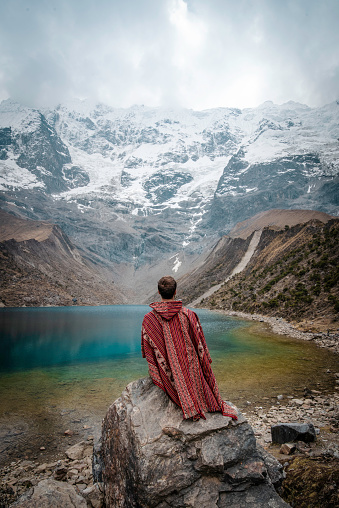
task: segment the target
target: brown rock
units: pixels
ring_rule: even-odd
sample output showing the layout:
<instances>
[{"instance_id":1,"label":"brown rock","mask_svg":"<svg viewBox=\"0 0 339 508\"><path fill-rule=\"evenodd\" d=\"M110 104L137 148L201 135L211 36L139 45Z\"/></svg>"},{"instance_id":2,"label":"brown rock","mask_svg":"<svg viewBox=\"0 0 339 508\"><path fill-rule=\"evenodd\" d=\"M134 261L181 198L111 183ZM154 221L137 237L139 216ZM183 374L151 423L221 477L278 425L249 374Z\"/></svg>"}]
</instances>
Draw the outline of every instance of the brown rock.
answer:
<instances>
[{"instance_id":1,"label":"brown rock","mask_svg":"<svg viewBox=\"0 0 339 508\"><path fill-rule=\"evenodd\" d=\"M88 456L91 456L93 448L92 445L87 442L83 441L74 445L65 451L67 457L72 460L79 460L83 459Z\"/></svg>"},{"instance_id":2,"label":"brown rock","mask_svg":"<svg viewBox=\"0 0 339 508\"><path fill-rule=\"evenodd\" d=\"M279 450L281 454L290 455L294 453L296 449L296 445L292 443L284 443L280 448L280 450Z\"/></svg>"},{"instance_id":3,"label":"brown rock","mask_svg":"<svg viewBox=\"0 0 339 508\"><path fill-rule=\"evenodd\" d=\"M60 465L56 467L54 472L53 475L54 479L58 481L62 481L66 478L67 472L68 471L67 467L63 465Z\"/></svg>"},{"instance_id":4,"label":"brown rock","mask_svg":"<svg viewBox=\"0 0 339 508\"><path fill-rule=\"evenodd\" d=\"M47 464L45 463L40 465L36 468L35 472L38 474L45 472L47 468Z\"/></svg>"},{"instance_id":5,"label":"brown rock","mask_svg":"<svg viewBox=\"0 0 339 508\"><path fill-rule=\"evenodd\" d=\"M12 506L16 508L87 508L87 504L85 499L79 495L77 493L74 487L64 482L60 482L50 479L40 481L33 489L32 489L22 496Z\"/></svg>"},{"instance_id":6,"label":"brown rock","mask_svg":"<svg viewBox=\"0 0 339 508\"><path fill-rule=\"evenodd\" d=\"M81 492L87 488L87 484L83 483L80 483L76 482L76 486L79 491Z\"/></svg>"}]
</instances>

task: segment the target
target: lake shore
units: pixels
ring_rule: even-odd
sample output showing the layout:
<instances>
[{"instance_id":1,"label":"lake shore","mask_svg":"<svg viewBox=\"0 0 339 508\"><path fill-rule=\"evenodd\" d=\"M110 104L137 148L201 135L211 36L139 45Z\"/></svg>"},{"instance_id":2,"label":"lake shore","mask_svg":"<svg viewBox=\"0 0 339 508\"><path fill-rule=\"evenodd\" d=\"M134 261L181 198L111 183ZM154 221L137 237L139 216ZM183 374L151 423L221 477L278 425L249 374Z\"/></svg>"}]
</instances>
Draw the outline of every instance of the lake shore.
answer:
<instances>
[{"instance_id":1,"label":"lake shore","mask_svg":"<svg viewBox=\"0 0 339 508\"><path fill-rule=\"evenodd\" d=\"M292 324L280 317L275 317L256 314L249 314L235 311L217 310L232 317L258 322L262 322L268 324L273 333L280 335L286 335L292 338L309 341L313 341L320 347L329 349L334 353L339 354L339 332L304 331L299 329L298 326L302 326L302 323L298 324Z\"/></svg>"}]
</instances>

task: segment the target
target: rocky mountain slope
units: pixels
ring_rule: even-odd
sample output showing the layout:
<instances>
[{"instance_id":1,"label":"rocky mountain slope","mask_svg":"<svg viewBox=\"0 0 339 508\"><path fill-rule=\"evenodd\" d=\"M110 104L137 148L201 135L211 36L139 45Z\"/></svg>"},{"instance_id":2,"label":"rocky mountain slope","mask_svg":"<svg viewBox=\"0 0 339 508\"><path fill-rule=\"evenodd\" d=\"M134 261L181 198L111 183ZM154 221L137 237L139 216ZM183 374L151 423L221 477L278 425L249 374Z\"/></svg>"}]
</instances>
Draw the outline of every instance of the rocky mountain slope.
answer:
<instances>
[{"instance_id":1,"label":"rocky mountain slope","mask_svg":"<svg viewBox=\"0 0 339 508\"><path fill-rule=\"evenodd\" d=\"M303 224L299 224L279 230L271 227L264 228L256 251L243 271L229 279L214 293L200 302L202 306L211 308L237 311L283 317L289 321L298 323L304 330L334 329L338 328L339 296L338 246L339 230L339 219L330 219L326 223L313 219ZM194 299L197 293L193 292L185 297ZM219 270L220 280L226 275ZM228 252L224 251L224 257L228 259ZM192 274L193 281L197 275ZM186 284L189 288L189 279Z\"/></svg>"},{"instance_id":2,"label":"rocky mountain slope","mask_svg":"<svg viewBox=\"0 0 339 508\"><path fill-rule=\"evenodd\" d=\"M212 251L206 258L203 263L179 279L180 295L185 303L191 303L200 297L207 291L212 292L211 288L221 284L235 272L242 271L255 253L261 249L263 244L262 231L268 228L273 231L281 231L297 224L305 223L313 219L326 223L334 217L324 213L310 210L284 210L274 209L267 212L263 212L235 225L228 235L223 236L218 242ZM250 250L250 246L253 242L255 232L259 233L257 240Z\"/></svg>"},{"instance_id":3,"label":"rocky mountain slope","mask_svg":"<svg viewBox=\"0 0 339 508\"><path fill-rule=\"evenodd\" d=\"M0 104L0 205L2 209L35 220L49 220L59 225L75 244L105 262L122 265L120 282L130 287L147 286L150 272L157 264L178 277L187 272L200 254L213 246L220 236L229 232L236 223L273 207L314 209L337 215L338 208L339 103L334 103L315 109L291 102L281 105L267 103L252 109L219 108L199 112L190 110L158 109L137 106L124 110L79 100L39 112L8 100Z\"/></svg>"},{"instance_id":4,"label":"rocky mountain slope","mask_svg":"<svg viewBox=\"0 0 339 508\"><path fill-rule=\"evenodd\" d=\"M123 303L122 293L115 287L113 280L107 277L107 273L84 258L59 227L50 223L17 218L0 210L0 306L26 306L106 304Z\"/></svg>"}]
</instances>

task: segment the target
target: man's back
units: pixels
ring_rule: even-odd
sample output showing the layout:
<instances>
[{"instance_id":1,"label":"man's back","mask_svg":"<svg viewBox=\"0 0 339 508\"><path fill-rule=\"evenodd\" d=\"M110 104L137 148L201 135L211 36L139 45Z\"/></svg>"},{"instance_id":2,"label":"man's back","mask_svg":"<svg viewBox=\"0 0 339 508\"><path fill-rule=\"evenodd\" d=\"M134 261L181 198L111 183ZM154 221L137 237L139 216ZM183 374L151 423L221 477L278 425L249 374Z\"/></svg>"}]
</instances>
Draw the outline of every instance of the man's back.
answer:
<instances>
[{"instance_id":1,"label":"man's back","mask_svg":"<svg viewBox=\"0 0 339 508\"><path fill-rule=\"evenodd\" d=\"M236 419L236 413L234 409L226 405L222 399L210 364L211 360L199 319L195 312L182 306L182 301L168 300L151 304L152 311L144 317L142 328L142 353L148 362L150 375L154 383L165 391L175 403L182 408L184 418L205 418L205 413L220 411L225 415Z\"/></svg>"}]
</instances>

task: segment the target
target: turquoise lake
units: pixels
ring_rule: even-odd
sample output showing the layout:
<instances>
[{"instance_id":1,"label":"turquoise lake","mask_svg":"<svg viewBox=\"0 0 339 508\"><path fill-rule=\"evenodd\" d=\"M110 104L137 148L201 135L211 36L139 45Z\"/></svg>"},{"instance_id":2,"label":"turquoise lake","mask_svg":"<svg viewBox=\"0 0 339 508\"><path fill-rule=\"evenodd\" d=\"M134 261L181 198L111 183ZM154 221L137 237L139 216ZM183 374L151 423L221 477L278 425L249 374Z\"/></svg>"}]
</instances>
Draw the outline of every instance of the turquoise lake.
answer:
<instances>
[{"instance_id":1,"label":"turquoise lake","mask_svg":"<svg viewBox=\"0 0 339 508\"><path fill-rule=\"evenodd\" d=\"M118 361L129 362L132 370L136 367L136 361L141 368L146 365L140 354L140 332L143 316L150 310L148 306L134 305L123 305L119 306L85 307L31 308L1 309L0 314L0 322L2 355L0 361L0 374L34 369L89 364L86 368L89 374L93 364L104 361L113 361L112 366ZM228 354L237 352L241 354L257 354L252 344L242 342L236 339L231 332L246 324L217 313L205 310L198 311L211 350L218 354Z\"/></svg>"},{"instance_id":2,"label":"turquoise lake","mask_svg":"<svg viewBox=\"0 0 339 508\"><path fill-rule=\"evenodd\" d=\"M38 453L38 445L46 445L50 450L59 448L57 441L67 428L74 429L74 441L97 430L108 406L115 400L130 381L148 375L147 361L140 356L140 331L143 315L150 310L148 306L121 306L0 309L1 354L0 359L0 462L5 462L16 456L30 456ZM261 323L256 324L232 318L218 312L197 309L213 361L212 366L223 397L241 408L249 401L253 404L262 404L264 400L273 400L279 394L294 395L303 390L305 386L324 390L332 388L326 370L333 368L337 359L330 353L317 347L312 343L274 335Z\"/></svg>"}]
</instances>

